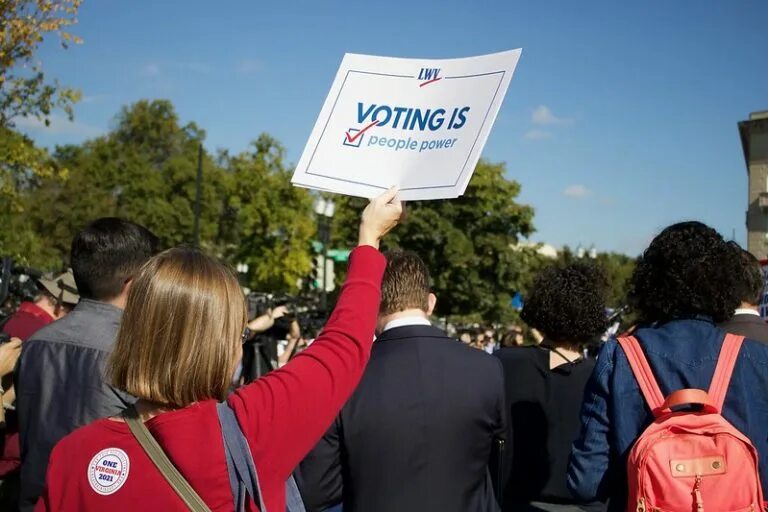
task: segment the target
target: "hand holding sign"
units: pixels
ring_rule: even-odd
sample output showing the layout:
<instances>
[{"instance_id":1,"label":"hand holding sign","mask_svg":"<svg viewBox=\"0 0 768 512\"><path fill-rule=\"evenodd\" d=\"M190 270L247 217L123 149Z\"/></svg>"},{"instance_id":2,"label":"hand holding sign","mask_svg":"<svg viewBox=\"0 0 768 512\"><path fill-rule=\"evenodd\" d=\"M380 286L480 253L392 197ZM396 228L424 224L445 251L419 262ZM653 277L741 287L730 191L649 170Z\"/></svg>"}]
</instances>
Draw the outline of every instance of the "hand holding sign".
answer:
<instances>
[{"instance_id":1,"label":"hand holding sign","mask_svg":"<svg viewBox=\"0 0 768 512\"><path fill-rule=\"evenodd\" d=\"M463 194L484 146L516 66L521 49L466 59L430 60L402 59L346 54L293 177L293 183L299 186L363 197L374 197L395 182L399 185L401 199L433 199L457 197Z\"/></svg>"},{"instance_id":2,"label":"hand holding sign","mask_svg":"<svg viewBox=\"0 0 768 512\"><path fill-rule=\"evenodd\" d=\"M359 245L369 245L378 248L380 239L398 224L403 218L405 211L404 205L398 197L399 187L393 187L377 197L371 200L367 207L363 210L359 232Z\"/></svg>"}]
</instances>

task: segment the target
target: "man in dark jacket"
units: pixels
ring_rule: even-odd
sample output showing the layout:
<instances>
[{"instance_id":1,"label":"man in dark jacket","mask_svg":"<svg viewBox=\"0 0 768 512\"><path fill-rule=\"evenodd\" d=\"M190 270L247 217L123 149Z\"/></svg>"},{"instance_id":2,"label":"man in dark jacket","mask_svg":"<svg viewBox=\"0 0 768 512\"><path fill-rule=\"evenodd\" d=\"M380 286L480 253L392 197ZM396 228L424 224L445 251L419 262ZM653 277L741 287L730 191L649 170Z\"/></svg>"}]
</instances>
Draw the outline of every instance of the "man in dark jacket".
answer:
<instances>
[{"instance_id":1,"label":"man in dark jacket","mask_svg":"<svg viewBox=\"0 0 768 512\"><path fill-rule=\"evenodd\" d=\"M497 359L445 336L443 332L431 326L428 319L437 299L430 293L428 272L423 262L413 253L396 252L388 254L388 263L383 280L379 335L361 383L326 435L302 463L297 473L302 496L309 511L318 511L342 502L344 512L426 512L481 512L498 510L490 480L489 463L494 443L504 432L504 387L501 365Z\"/></svg>"},{"instance_id":2,"label":"man in dark jacket","mask_svg":"<svg viewBox=\"0 0 768 512\"><path fill-rule=\"evenodd\" d=\"M741 300L741 305L736 309L733 317L719 326L727 332L744 336L750 339L768 343L768 324L760 317L758 304L762 303L764 291L764 280L762 270L758 261L752 254L740 248L741 261L743 272L733 281Z\"/></svg>"},{"instance_id":3,"label":"man in dark jacket","mask_svg":"<svg viewBox=\"0 0 768 512\"><path fill-rule=\"evenodd\" d=\"M16 374L17 399L21 444L21 494L20 507L22 511L32 510L43 488L49 455L55 444L71 431L96 419L119 414L132 400L103 382L103 370L113 345L131 281L140 267L154 252L158 239L142 226L116 218L105 218L95 221L77 234L72 244L71 263L81 302L68 315L36 332L23 346Z\"/></svg>"}]
</instances>

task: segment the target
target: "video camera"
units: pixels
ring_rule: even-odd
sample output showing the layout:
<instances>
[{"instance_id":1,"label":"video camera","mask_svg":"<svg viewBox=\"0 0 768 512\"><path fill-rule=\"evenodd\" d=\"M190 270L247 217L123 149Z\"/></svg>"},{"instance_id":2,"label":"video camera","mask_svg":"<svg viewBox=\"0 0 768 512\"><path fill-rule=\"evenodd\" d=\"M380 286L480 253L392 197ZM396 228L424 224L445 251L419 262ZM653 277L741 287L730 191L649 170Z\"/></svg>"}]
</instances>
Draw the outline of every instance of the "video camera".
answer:
<instances>
[{"instance_id":1,"label":"video camera","mask_svg":"<svg viewBox=\"0 0 768 512\"><path fill-rule=\"evenodd\" d=\"M277 294L253 292L246 297L249 318L255 318L265 314L270 310L283 306L287 307L289 313L275 321L275 327L287 330L294 320L298 321L302 331L310 337L321 330L327 318L327 313L321 308L319 297L311 296L294 296L286 294Z\"/></svg>"},{"instance_id":2,"label":"video camera","mask_svg":"<svg viewBox=\"0 0 768 512\"><path fill-rule=\"evenodd\" d=\"M13 314L16 310L21 302L26 301L33 301L39 293L37 281L42 276L42 272L32 268L15 265L13 259L9 257L2 257L0 260L0 322Z\"/></svg>"}]
</instances>

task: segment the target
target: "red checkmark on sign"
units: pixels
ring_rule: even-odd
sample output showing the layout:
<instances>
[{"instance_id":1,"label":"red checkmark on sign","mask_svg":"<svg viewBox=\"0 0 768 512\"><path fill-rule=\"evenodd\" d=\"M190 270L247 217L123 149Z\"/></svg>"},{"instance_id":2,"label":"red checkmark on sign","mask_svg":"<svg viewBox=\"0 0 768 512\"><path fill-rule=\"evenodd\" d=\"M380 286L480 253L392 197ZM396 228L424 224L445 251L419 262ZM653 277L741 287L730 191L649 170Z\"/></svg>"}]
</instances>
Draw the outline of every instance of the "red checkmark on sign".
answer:
<instances>
[{"instance_id":1,"label":"red checkmark on sign","mask_svg":"<svg viewBox=\"0 0 768 512\"><path fill-rule=\"evenodd\" d=\"M375 120L365 127L359 131L354 134L354 136L350 136L349 132L345 132L346 139L348 143L352 143L362 135L366 131L379 123L379 121Z\"/></svg>"}]
</instances>

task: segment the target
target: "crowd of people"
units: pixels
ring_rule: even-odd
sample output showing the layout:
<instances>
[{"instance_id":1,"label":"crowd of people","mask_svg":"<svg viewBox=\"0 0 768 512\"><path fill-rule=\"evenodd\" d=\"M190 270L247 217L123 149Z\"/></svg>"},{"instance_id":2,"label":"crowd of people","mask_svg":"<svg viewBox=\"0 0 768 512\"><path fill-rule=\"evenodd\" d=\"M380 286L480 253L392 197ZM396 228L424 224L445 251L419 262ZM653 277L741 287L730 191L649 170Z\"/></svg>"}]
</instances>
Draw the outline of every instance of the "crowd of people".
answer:
<instances>
[{"instance_id":1,"label":"crowd of people","mask_svg":"<svg viewBox=\"0 0 768 512\"><path fill-rule=\"evenodd\" d=\"M548 267L538 275L521 312L522 323L499 329L481 324L449 334L431 322L439 298L432 293L429 270L417 254L406 251L379 252L379 241L402 220L403 207L394 188L371 201L361 215L358 247L352 252L345 284L321 332L308 340L286 306L276 306L251 319L236 275L217 259L197 249L181 247L158 251L157 238L145 227L117 218L98 219L82 229L72 240L71 272L38 280L38 297L23 304L2 329L10 338L0 346L2 453L0 460L0 510L208 510L389 512L432 511L732 511L763 510L768 478L768 326L756 312L764 291L762 271L754 257L704 224L685 221L662 230L638 260L627 299L637 320L628 333L607 339L593 358L583 348L606 333L606 278L598 266L582 262ZM696 443L665 449L661 464L648 469L638 462L637 447L653 428L664 428L669 444L681 435L706 437L695 423L716 416L729 428L713 433L695 456L686 455ZM737 456L728 448L735 439L749 448ZM746 480L749 453L754 459L754 483ZM254 343L261 335L279 342ZM656 475L650 485L637 475Z\"/></svg>"}]
</instances>

